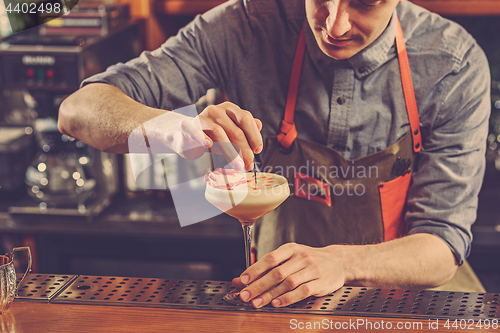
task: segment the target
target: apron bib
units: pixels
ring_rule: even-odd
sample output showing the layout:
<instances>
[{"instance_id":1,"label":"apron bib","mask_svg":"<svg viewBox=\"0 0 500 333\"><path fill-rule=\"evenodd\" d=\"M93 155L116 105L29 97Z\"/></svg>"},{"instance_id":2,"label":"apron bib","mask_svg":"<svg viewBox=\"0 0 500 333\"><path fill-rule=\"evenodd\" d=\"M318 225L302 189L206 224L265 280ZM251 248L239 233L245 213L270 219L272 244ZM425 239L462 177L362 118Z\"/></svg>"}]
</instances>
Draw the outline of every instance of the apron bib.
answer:
<instances>
[{"instance_id":1,"label":"apron bib","mask_svg":"<svg viewBox=\"0 0 500 333\"><path fill-rule=\"evenodd\" d=\"M297 132L293 121L305 45L304 27L302 30L295 55L289 87L285 112L280 135L266 139L266 150L262 159L261 171L277 173L287 178L290 185L291 196L278 207L258 220L254 226L254 254L258 258L286 243L293 242L314 247L322 247L334 244L372 244L390 240L405 235L407 228L404 217L406 199L418 153L422 147L418 111L413 89L409 64L402 30L398 19L397 23L396 42L397 52L405 101L410 127L407 133L394 144L378 152L353 160L346 159L335 149L297 137Z\"/></svg>"}]
</instances>

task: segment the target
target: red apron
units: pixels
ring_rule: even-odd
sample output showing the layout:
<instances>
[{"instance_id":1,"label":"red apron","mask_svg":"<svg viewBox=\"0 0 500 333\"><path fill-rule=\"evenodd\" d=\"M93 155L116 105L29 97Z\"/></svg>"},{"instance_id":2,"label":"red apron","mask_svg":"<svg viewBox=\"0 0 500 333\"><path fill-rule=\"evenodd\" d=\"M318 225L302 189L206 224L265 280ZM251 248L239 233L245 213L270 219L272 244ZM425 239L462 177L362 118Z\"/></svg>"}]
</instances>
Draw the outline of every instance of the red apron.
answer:
<instances>
[{"instance_id":1,"label":"red apron","mask_svg":"<svg viewBox=\"0 0 500 333\"><path fill-rule=\"evenodd\" d=\"M410 126L409 130L399 141L383 150L354 160L347 160L335 149L297 137L297 132L293 121L303 57L305 49L304 28L301 33L295 56L288 93L285 114L280 133L277 137L271 137L266 140L267 148L264 154L261 170L280 174L288 178L292 194L282 205L259 220L255 226L255 244L259 258L285 243L292 242L318 247L334 244L363 244L376 243L393 239L406 234L407 230L404 220L405 203L417 154L421 149L421 139L418 114L403 34L398 20L396 39L397 51L403 89Z\"/></svg>"},{"instance_id":2,"label":"red apron","mask_svg":"<svg viewBox=\"0 0 500 333\"><path fill-rule=\"evenodd\" d=\"M397 24L396 45L406 109L410 125L409 131L394 144L381 151L353 160L346 159L335 149L297 137L297 131L294 124L294 113L305 46L304 28L301 33L295 56L289 87L285 112L280 135L266 139L267 148L264 154L261 171L280 173L288 179L292 195L278 208L259 219L254 226L254 260L288 242L294 242L315 247L321 247L333 244L363 244L378 243L403 236L408 232L405 220L405 211L406 199L418 153L422 148L418 111L414 93L407 53L402 30L398 19ZM453 279L435 290L485 292L484 288L466 261L457 271Z\"/></svg>"}]
</instances>

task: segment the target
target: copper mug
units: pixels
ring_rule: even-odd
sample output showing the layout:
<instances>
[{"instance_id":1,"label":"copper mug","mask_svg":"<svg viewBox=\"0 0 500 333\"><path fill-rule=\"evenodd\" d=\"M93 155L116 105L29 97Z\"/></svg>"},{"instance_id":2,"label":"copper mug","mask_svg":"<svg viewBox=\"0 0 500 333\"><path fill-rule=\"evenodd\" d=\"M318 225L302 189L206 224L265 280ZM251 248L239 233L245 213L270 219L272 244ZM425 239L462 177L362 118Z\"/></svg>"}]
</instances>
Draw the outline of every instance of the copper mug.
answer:
<instances>
[{"instance_id":1,"label":"copper mug","mask_svg":"<svg viewBox=\"0 0 500 333\"><path fill-rule=\"evenodd\" d=\"M7 311L10 305L16 296L17 296L18 290L20 286L28 274L31 270L32 261L30 249L29 247L17 247L13 248L12 252L4 255L0 255L0 315ZM16 285L17 280L14 263L14 254L18 251L27 251L28 255L28 266L20 282Z\"/></svg>"}]
</instances>

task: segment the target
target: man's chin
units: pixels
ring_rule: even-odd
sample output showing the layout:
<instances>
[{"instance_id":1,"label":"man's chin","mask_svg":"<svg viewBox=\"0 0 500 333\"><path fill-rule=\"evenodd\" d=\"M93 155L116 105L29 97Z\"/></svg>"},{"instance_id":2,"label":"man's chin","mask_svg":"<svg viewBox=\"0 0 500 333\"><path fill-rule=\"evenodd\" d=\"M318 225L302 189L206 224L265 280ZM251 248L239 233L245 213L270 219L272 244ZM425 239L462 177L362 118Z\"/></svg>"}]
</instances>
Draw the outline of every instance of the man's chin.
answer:
<instances>
[{"instance_id":1,"label":"man's chin","mask_svg":"<svg viewBox=\"0 0 500 333\"><path fill-rule=\"evenodd\" d=\"M333 59L338 60L345 60L350 58L356 54L361 50L353 46L345 47L339 47L327 44L323 44L320 48L323 53L327 56Z\"/></svg>"},{"instance_id":2,"label":"man's chin","mask_svg":"<svg viewBox=\"0 0 500 333\"><path fill-rule=\"evenodd\" d=\"M344 50L333 52L325 50L323 50L323 53L329 57L336 60L346 60L350 58L356 54L358 52L351 52Z\"/></svg>"}]
</instances>

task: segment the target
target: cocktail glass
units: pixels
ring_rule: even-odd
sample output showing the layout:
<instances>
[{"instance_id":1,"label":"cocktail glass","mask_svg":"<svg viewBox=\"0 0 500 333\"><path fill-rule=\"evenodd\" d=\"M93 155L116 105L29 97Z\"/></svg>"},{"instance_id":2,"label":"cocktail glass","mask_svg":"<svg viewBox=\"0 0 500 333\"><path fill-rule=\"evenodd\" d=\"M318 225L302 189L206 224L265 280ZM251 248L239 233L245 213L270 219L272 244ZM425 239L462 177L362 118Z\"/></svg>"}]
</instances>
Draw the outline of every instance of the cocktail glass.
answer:
<instances>
[{"instance_id":1,"label":"cocktail glass","mask_svg":"<svg viewBox=\"0 0 500 333\"><path fill-rule=\"evenodd\" d=\"M246 173L247 179L247 183L238 185L231 189L222 189L213 187L207 184L205 195L206 199L212 204L229 215L238 219L242 226L244 235L246 264L247 269L251 264L251 229L256 220L266 214L278 207L282 202L288 198L290 191L287 179L279 175L270 173L256 172L254 181L254 173ZM239 295L239 291L233 291L224 296L225 301L232 304L237 304L240 300Z\"/></svg>"}]
</instances>

